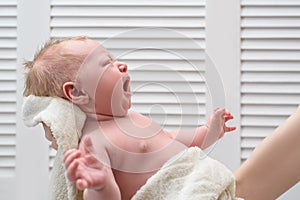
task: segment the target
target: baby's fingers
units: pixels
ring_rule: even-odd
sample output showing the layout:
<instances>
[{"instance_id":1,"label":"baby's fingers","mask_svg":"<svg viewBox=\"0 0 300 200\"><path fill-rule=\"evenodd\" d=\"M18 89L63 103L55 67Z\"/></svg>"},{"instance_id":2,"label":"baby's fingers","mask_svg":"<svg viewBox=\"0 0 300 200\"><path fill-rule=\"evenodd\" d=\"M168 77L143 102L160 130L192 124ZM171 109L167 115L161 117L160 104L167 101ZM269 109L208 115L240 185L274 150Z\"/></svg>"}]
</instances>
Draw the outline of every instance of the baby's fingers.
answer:
<instances>
[{"instance_id":1,"label":"baby's fingers","mask_svg":"<svg viewBox=\"0 0 300 200\"><path fill-rule=\"evenodd\" d=\"M230 115L226 115L224 116L225 120L226 123L229 119L230 120L234 118L230 113Z\"/></svg>"},{"instance_id":2,"label":"baby's fingers","mask_svg":"<svg viewBox=\"0 0 300 200\"><path fill-rule=\"evenodd\" d=\"M236 126L231 126L227 127L227 126L224 128L225 132L230 132L236 130Z\"/></svg>"},{"instance_id":3,"label":"baby's fingers","mask_svg":"<svg viewBox=\"0 0 300 200\"><path fill-rule=\"evenodd\" d=\"M79 172L78 173L78 178L76 182L76 184L77 188L83 190L87 188L94 189L102 189L106 182L106 178L105 171L101 171L97 170L97 171L92 170L89 168L84 168L78 171L81 171Z\"/></svg>"},{"instance_id":4,"label":"baby's fingers","mask_svg":"<svg viewBox=\"0 0 300 200\"><path fill-rule=\"evenodd\" d=\"M68 179L72 182L74 182L79 178L79 174L77 174L81 171L79 170L78 170L80 162L79 164L79 159L78 161L77 159L73 161L66 170L66 175Z\"/></svg>"},{"instance_id":5,"label":"baby's fingers","mask_svg":"<svg viewBox=\"0 0 300 200\"><path fill-rule=\"evenodd\" d=\"M88 188L88 184L86 180L82 179L78 179L76 182L76 185L78 189L83 190Z\"/></svg>"},{"instance_id":6,"label":"baby's fingers","mask_svg":"<svg viewBox=\"0 0 300 200\"><path fill-rule=\"evenodd\" d=\"M79 151L76 149L70 149L72 150L68 150L64 155L64 156L63 160L66 167L67 169L71 163L76 159L80 157L81 155L80 151Z\"/></svg>"}]
</instances>

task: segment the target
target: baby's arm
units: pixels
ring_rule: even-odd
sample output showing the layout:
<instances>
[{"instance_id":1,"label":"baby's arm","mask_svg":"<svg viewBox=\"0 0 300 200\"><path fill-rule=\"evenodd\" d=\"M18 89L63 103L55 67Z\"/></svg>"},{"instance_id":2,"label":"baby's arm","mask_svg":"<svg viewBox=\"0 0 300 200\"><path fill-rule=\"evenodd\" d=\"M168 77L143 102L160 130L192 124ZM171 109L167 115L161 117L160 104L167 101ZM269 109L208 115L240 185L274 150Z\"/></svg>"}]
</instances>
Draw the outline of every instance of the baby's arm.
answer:
<instances>
[{"instance_id":1,"label":"baby's arm","mask_svg":"<svg viewBox=\"0 0 300 200\"><path fill-rule=\"evenodd\" d=\"M93 149L91 139L87 138L84 142L83 148L81 150L75 149L70 150L65 153L64 157L64 161L66 169L66 173L68 178L71 182L75 182L78 189L84 190L84 199L89 200L101 199L105 199L120 200L121 198L120 192L118 186L115 181L114 176L110 167L102 163L90 150Z\"/></svg>"},{"instance_id":2,"label":"baby's arm","mask_svg":"<svg viewBox=\"0 0 300 200\"><path fill-rule=\"evenodd\" d=\"M225 123L229 120L233 119L233 117L230 112L229 113L226 109L216 108L212 113L209 118L206 124L206 125L199 127L195 130L181 130L173 131L171 132L171 136L175 139L183 143L187 146L189 147L193 146L197 146L203 149L207 148L208 147L217 141L217 140L223 136L225 132L229 132L234 130L237 128L234 126L225 126L227 125Z\"/></svg>"}]
</instances>

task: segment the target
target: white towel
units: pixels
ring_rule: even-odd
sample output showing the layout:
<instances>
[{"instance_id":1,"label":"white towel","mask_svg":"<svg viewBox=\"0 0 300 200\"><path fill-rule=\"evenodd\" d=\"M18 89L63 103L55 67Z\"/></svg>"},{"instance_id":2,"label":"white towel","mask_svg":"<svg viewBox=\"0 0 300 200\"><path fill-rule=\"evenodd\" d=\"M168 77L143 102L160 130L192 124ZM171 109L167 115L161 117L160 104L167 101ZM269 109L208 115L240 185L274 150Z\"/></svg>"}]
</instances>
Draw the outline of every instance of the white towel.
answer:
<instances>
[{"instance_id":1,"label":"white towel","mask_svg":"<svg viewBox=\"0 0 300 200\"><path fill-rule=\"evenodd\" d=\"M131 200L237 200L241 198L235 198L235 179L231 171L227 169L224 165L217 161L210 158L198 147L192 147L182 152L174 157L169 161L155 174L150 178L147 182L134 196Z\"/></svg>"},{"instance_id":2,"label":"white towel","mask_svg":"<svg viewBox=\"0 0 300 200\"><path fill-rule=\"evenodd\" d=\"M23 119L26 126L34 126L43 121L50 129L58 145L58 149L51 175L49 187L49 200L75 200L77 193L76 184L69 182L65 175L65 169L63 163L63 155L67 150L78 147L79 140L82 134L82 129L84 125L86 117L85 113L83 112L76 106L64 99L56 97L40 97L31 95L24 98L23 107Z\"/></svg>"}]
</instances>

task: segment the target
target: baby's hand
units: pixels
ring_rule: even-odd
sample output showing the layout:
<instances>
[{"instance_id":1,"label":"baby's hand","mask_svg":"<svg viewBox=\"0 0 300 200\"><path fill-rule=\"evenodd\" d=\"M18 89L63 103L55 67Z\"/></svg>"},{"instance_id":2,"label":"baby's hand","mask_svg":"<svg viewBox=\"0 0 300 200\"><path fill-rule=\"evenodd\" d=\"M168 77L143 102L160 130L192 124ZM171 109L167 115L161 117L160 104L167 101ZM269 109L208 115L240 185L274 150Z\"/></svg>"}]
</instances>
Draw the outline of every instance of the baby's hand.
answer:
<instances>
[{"instance_id":1,"label":"baby's hand","mask_svg":"<svg viewBox=\"0 0 300 200\"><path fill-rule=\"evenodd\" d=\"M235 130L236 128L235 126L231 126L227 127L225 123L229 120L233 119L233 117L229 111L228 111L224 108L216 108L212 113L210 116L208 121L206 125L211 133L215 134L219 138L221 138L224 134L225 132L229 132Z\"/></svg>"},{"instance_id":2,"label":"baby's hand","mask_svg":"<svg viewBox=\"0 0 300 200\"><path fill-rule=\"evenodd\" d=\"M205 140L206 145L204 146L209 146L215 142L217 140L223 136L225 132L229 132L234 130L237 128L234 126L226 126L226 124L225 123L230 120L234 118L233 117L230 112L229 113L226 109L216 108L212 113L210 116L206 125L208 129Z\"/></svg>"},{"instance_id":3,"label":"baby's hand","mask_svg":"<svg viewBox=\"0 0 300 200\"><path fill-rule=\"evenodd\" d=\"M72 182L75 182L78 189L83 190L89 188L89 189L100 190L103 188L106 183L107 179L107 167L105 166L90 152L91 142L88 138L85 142L84 153L77 149L72 149L68 151L64 154L64 163L65 165L67 178Z\"/></svg>"}]
</instances>

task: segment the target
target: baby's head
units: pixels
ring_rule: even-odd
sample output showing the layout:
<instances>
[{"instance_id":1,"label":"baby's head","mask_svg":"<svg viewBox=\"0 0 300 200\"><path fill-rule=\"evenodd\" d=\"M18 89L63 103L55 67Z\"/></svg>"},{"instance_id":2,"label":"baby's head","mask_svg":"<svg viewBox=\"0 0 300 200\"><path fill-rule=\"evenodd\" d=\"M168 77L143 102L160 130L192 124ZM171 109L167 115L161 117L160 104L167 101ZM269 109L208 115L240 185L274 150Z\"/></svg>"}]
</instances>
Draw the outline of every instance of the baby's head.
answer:
<instances>
[{"instance_id":1,"label":"baby's head","mask_svg":"<svg viewBox=\"0 0 300 200\"><path fill-rule=\"evenodd\" d=\"M52 40L46 43L42 49L36 54L33 60L25 63L25 67L28 71L26 78L24 96L32 95L39 96L51 96L63 98L72 102L77 105L85 112L108 115L115 116L125 116L131 104L130 97L131 95L129 87L129 77L127 73L127 64L118 61L99 43L86 37L74 37L62 40Z\"/></svg>"},{"instance_id":2,"label":"baby's head","mask_svg":"<svg viewBox=\"0 0 300 200\"><path fill-rule=\"evenodd\" d=\"M62 97L64 96L62 86L65 82L70 81L74 81L76 76L76 72L83 61L86 55L82 54L76 52L71 49L66 48L68 43L84 42L88 39L85 37L75 37L62 40L50 40L38 51L34 57L33 61L28 61L24 63L27 73L25 84L24 96L32 95L41 96L55 96Z\"/></svg>"}]
</instances>

